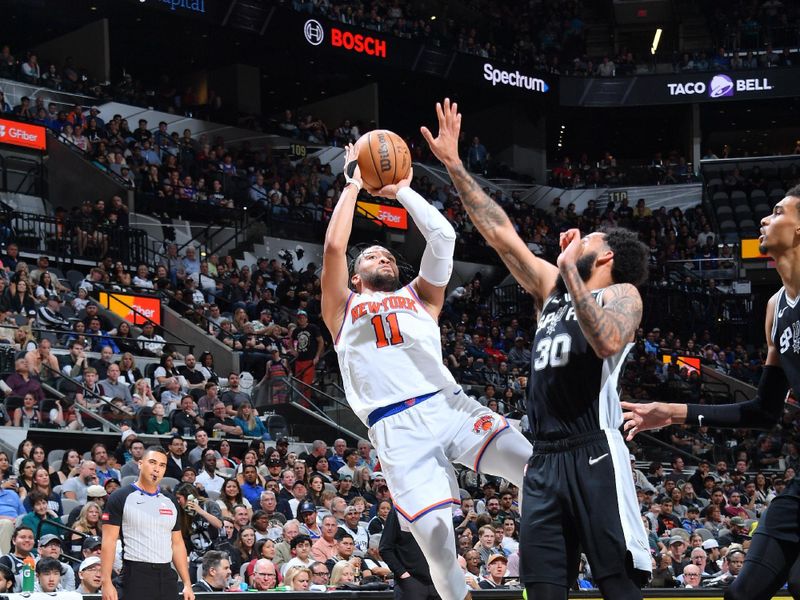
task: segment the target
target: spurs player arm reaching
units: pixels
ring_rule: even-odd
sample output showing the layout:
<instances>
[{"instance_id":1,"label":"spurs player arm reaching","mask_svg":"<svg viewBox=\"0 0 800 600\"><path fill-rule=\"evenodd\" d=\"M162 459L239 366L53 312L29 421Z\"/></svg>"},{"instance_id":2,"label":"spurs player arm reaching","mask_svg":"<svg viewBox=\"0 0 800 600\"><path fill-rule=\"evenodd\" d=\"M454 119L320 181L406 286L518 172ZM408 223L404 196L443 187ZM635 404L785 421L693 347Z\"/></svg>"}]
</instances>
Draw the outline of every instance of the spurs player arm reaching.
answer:
<instances>
[{"instance_id":1,"label":"spurs player arm reaching","mask_svg":"<svg viewBox=\"0 0 800 600\"><path fill-rule=\"evenodd\" d=\"M780 356L772 338L772 332L775 308L779 293L768 301L765 327L768 351L764 369L759 384L757 396L752 400L745 402L720 405L702 405L668 404L657 402L639 404L626 402L622 402L624 426L629 441L639 432L663 427L671 424L684 423L717 427L743 427L763 429L771 429L782 416L785 397L789 385L783 369L780 365Z\"/></svg>"},{"instance_id":2,"label":"spurs player arm reaching","mask_svg":"<svg viewBox=\"0 0 800 600\"><path fill-rule=\"evenodd\" d=\"M539 309L554 288L559 271L555 266L535 256L516 232L504 210L485 193L464 167L458 155L458 139L461 122L456 103L452 103L446 98L443 104L437 103L436 108L438 118L439 132L435 139L429 129L422 126L421 131L434 154L446 167L463 204L472 222L489 244L499 255L516 280L535 300Z\"/></svg>"},{"instance_id":3,"label":"spurs player arm reaching","mask_svg":"<svg viewBox=\"0 0 800 600\"><path fill-rule=\"evenodd\" d=\"M352 223L358 194L362 186L360 173L356 160L357 155L352 144L345 147L345 176L347 183L333 211L326 233L323 252L323 261L321 277L321 304L323 320L334 338L340 329L344 318L344 309L349 296L347 248L352 229Z\"/></svg>"}]
</instances>

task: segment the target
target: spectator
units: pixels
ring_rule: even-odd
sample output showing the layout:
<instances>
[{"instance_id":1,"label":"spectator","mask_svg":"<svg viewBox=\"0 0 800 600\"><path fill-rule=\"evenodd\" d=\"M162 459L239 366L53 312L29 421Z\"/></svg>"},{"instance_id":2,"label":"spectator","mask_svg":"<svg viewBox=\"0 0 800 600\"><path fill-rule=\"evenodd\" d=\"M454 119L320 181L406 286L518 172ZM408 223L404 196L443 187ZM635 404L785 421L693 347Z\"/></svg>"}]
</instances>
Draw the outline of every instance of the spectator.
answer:
<instances>
[{"instance_id":1,"label":"spectator","mask_svg":"<svg viewBox=\"0 0 800 600\"><path fill-rule=\"evenodd\" d=\"M96 556L90 556L82 561L79 566L78 575L80 582L75 592L85 595L99 594L102 584L101 569L100 565L101 559Z\"/></svg>"}]
</instances>

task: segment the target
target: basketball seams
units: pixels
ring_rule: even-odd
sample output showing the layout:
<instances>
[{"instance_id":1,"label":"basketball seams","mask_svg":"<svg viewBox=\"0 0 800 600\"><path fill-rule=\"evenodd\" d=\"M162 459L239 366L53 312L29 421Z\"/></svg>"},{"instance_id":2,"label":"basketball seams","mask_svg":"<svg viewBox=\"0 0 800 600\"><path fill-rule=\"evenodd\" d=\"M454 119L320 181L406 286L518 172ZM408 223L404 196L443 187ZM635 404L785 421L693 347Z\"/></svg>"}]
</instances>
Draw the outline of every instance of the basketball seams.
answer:
<instances>
[{"instance_id":1,"label":"basketball seams","mask_svg":"<svg viewBox=\"0 0 800 600\"><path fill-rule=\"evenodd\" d=\"M395 182L397 181L397 154L395 140L395 134L390 136L386 136L391 140L392 151L394 156L393 166L394 164L394 172L392 177L392 181Z\"/></svg>"},{"instance_id":2,"label":"basketball seams","mask_svg":"<svg viewBox=\"0 0 800 600\"><path fill-rule=\"evenodd\" d=\"M374 172L378 178L379 185L378 186L379 189L383 187L383 181L378 167L375 163L374 156L374 152L371 143L371 138L372 132L368 133L367 145Z\"/></svg>"}]
</instances>

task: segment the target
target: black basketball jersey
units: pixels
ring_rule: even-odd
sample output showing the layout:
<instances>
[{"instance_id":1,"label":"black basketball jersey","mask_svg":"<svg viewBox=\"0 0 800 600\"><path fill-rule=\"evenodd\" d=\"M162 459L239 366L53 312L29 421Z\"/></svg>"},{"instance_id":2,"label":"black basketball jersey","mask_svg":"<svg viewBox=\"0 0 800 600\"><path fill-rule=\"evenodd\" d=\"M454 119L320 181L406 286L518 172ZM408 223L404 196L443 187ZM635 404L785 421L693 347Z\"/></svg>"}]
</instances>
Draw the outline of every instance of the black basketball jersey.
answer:
<instances>
[{"instance_id":1,"label":"black basketball jersey","mask_svg":"<svg viewBox=\"0 0 800 600\"><path fill-rule=\"evenodd\" d=\"M796 397L800 398L800 299L790 301L784 288L780 288L775 306L772 333L772 340L780 355L780 362L790 385Z\"/></svg>"},{"instance_id":2,"label":"black basketball jersey","mask_svg":"<svg viewBox=\"0 0 800 600\"><path fill-rule=\"evenodd\" d=\"M532 351L530 392L527 404L527 411L531 429L536 439L556 439L604 429L618 429L622 423L622 414L617 391L617 381L622 364L632 344L608 359L598 357L586 339L578 322L570 295L566 293L554 292L545 302L538 322ZM597 302L601 301L603 289L591 292Z\"/></svg>"}]
</instances>

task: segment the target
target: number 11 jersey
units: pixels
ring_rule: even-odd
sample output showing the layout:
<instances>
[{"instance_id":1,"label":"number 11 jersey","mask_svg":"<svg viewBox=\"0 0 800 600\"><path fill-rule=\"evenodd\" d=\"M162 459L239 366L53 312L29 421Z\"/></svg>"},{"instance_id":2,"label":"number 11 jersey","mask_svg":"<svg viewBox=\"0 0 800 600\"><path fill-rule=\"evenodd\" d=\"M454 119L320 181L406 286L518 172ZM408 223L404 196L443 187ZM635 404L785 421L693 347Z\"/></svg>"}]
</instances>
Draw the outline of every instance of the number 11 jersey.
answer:
<instances>
[{"instance_id":1,"label":"number 11 jersey","mask_svg":"<svg viewBox=\"0 0 800 600\"><path fill-rule=\"evenodd\" d=\"M393 292L366 294L351 293L345 305L343 323L334 341L348 403L358 417L366 424L368 415L374 410L405 400L432 393L455 384L455 379L443 363L440 330L437 322L428 311L410 284Z\"/></svg>"},{"instance_id":2,"label":"number 11 jersey","mask_svg":"<svg viewBox=\"0 0 800 600\"><path fill-rule=\"evenodd\" d=\"M527 411L531 429L535 439L543 440L569 437L593 431L619 428L623 422L617 387L618 376L632 343L615 355L605 359L598 357L581 330L570 295L555 291L545 302L539 319L532 349L531 373ZM603 289L591 292L596 301L601 302Z\"/></svg>"}]
</instances>

